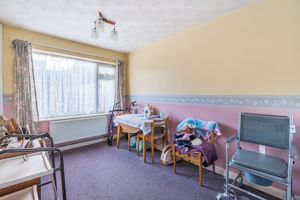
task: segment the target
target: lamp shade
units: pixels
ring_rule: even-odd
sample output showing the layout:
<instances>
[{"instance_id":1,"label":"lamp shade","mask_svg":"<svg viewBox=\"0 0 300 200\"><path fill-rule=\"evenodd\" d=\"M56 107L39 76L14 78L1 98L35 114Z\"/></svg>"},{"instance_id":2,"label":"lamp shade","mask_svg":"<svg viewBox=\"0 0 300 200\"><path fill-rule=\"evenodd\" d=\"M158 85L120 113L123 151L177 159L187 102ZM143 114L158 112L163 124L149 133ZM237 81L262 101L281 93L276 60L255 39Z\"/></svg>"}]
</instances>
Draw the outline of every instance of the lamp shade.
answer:
<instances>
[{"instance_id":1,"label":"lamp shade","mask_svg":"<svg viewBox=\"0 0 300 200\"><path fill-rule=\"evenodd\" d=\"M99 34L96 28L96 27L92 29L91 32L91 38L97 40L99 38Z\"/></svg>"},{"instance_id":2,"label":"lamp shade","mask_svg":"<svg viewBox=\"0 0 300 200\"><path fill-rule=\"evenodd\" d=\"M100 20L97 20L96 24L96 28L98 32L104 32L104 21L99 19Z\"/></svg>"},{"instance_id":3,"label":"lamp shade","mask_svg":"<svg viewBox=\"0 0 300 200\"><path fill-rule=\"evenodd\" d=\"M118 31L114 28L111 32L111 38L116 41L118 40Z\"/></svg>"}]
</instances>

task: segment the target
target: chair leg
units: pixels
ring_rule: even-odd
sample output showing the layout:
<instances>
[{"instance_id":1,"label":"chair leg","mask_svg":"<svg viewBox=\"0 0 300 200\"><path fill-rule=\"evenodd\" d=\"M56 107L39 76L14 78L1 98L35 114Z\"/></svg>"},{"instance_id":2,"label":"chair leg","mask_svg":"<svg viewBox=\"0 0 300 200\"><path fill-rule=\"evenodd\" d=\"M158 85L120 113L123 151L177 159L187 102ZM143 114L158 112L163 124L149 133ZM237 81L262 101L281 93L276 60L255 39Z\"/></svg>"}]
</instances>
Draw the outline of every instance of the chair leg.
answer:
<instances>
[{"instance_id":1,"label":"chair leg","mask_svg":"<svg viewBox=\"0 0 300 200\"><path fill-rule=\"evenodd\" d=\"M140 138L137 134L137 145L136 143L137 149L137 156L139 156L139 146Z\"/></svg>"},{"instance_id":2,"label":"chair leg","mask_svg":"<svg viewBox=\"0 0 300 200\"><path fill-rule=\"evenodd\" d=\"M213 174L215 174L215 162L213 162L212 166L213 170Z\"/></svg>"},{"instance_id":3,"label":"chair leg","mask_svg":"<svg viewBox=\"0 0 300 200\"><path fill-rule=\"evenodd\" d=\"M225 196L228 197L229 197L229 143L226 143L226 164L225 168L226 166L225 181Z\"/></svg>"},{"instance_id":4,"label":"chair leg","mask_svg":"<svg viewBox=\"0 0 300 200\"><path fill-rule=\"evenodd\" d=\"M293 162L291 158L289 158L288 163L288 181L287 181L288 183L286 197L287 200L291 200L293 199L292 194L292 168Z\"/></svg>"},{"instance_id":5,"label":"chair leg","mask_svg":"<svg viewBox=\"0 0 300 200\"><path fill-rule=\"evenodd\" d=\"M203 175L202 160L202 155L203 154L199 153L199 179L200 187L204 186L203 185Z\"/></svg>"},{"instance_id":6,"label":"chair leg","mask_svg":"<svg viewBox=\"0 0 300 200\"><path fill-rule=\"evenodd\" d=\"M120 140L121 128L120 124L117 128L117 148L119 148Z\"/></svg>"},{"instance_id":7,"label":"chair leg","mask_svg":"<svg viewBox=\"0 0 300 200\"><path fill-rule=\"evenodd\" d=\"M176 147L177 146L173 145L173 151L172 149L173 153L172 151L173 155L173 172L176 173Z\"/></svg>"},{"instance_id":8,"label":"chair leg","mask_svg":"<svg viewBox=\"0 0 300 200\"><path fill-rule=\"evenodd\" d=\"M151 153L152 159L152 163L154 163L154 156L155 152L154 145L154 140L155 139L151 138Z\"/></svg>"},{"instance_id":9,"label":"chair leg","mask_svg":"<svg viewBox=\"0 0 300 200\"><path fill-rule=\"evenodd\" d=\"M287 192L287 200L293 200L294 199L292 195L293 195L292 192L292 184L290 183L288 183Z\"/></svg>"},{"instance_id":10,"label":"chair leg","mask_svg":"<svg viewBox=\"0 0 300 200\"><path fill-rule=\"evenodd\" d=\"M130 151L130 137L131 137L130 133L126 134L128 135L128 151Z\"/></svg>"},{"instance_id":11,"label":"chair leg","mask_svg":"<svg viewBox=\"0 0 300 200\"><path fill-rule=\"evenodd\" d=\"M143 158L145 164L146 162L146 137L147 136L143 135Z\"/></svg>"},{"instance_id":12,"label":"chair leg","mask_svg":"<svg viewBox=\"0 0 300 200\"><path fill-rule=\"evenodd\" d=\"M167 145L169 144L168 139L168 130L166 128L166 132L164 140L166 146Z\"/></svg>"}]
</instances>

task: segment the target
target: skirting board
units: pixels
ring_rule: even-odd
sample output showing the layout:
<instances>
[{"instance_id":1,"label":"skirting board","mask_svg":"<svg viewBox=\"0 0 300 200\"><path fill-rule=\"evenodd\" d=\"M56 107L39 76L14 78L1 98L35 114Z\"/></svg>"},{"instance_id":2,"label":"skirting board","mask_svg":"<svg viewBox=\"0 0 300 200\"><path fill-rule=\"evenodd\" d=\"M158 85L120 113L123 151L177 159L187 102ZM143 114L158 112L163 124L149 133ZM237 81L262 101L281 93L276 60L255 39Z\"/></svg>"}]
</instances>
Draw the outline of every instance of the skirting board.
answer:
<instances>
[{"instance_id":1,"label":"skirting board","mask_svg":"<svg viewBox=\"0 0 300 200\"><path fill-rule=\"evenodd\" d=\"M93 144L105 142L107 142L107 137L102 137L100 138L91 140L80 142L73 144L68 145L59 147L58 148L63 151L72 149L81 147L86 146ZM114 135L113 138L113 140L116 140L117 139L116 135Z\"/></svg>"},{"instance_id":2,"label":"skirting board","mask_svg":"<svg viewBox=\"0 0 300 200\"><path fill-rule=\"evenodd\" d=\"M244 184L251 187L264 192L271 195L279 198L284 200L285 198L286 200L286 191L282 190L278 188L276 188L272 186L269 187L259 186L251 182L247 181L247 180L244 176L243 180L243 184ZM225 176L225 169L221 167L217 166L215 166L215 172L220 175ZM234 179L237 175L237 173L230 171L229 173L229 177L230 179ZM300 200L300 196L296 195L295 196L295 200ZM206 168L207 169L211 171L212 171L212 167L211 166Z\"/></svg>"},{"instance_id":3,"label":"skirting board","mask_svg":"<svg viewBox=\"0 0 300 200\"><path fill-rule=\"evenodd\" d=\"M63 151L72 149L81 147L86 146L93 144L100 143L105 141L106 143L106 137L98 139L96 139L88 141L78 143L64 146L58 148Z\"/></svg>"}]
</instances>

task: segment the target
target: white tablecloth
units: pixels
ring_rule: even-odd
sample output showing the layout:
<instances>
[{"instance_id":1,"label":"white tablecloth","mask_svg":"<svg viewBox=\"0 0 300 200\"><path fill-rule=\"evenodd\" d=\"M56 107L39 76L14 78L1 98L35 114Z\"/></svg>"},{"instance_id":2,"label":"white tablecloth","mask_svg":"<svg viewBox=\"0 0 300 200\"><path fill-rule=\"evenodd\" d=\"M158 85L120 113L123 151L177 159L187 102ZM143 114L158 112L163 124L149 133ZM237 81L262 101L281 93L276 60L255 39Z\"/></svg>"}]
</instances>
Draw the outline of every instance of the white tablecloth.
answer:
<instances>
[{"instance_id":1,"label":"white tablecloth","mask_svg":"<svg viewBox=\"0 0 300 200\"><path fill-rule=\"evenodd\" d=\"M126 115L121 115L116 117L113 121L116 127L117 126L120 124L120 123L126 125L142 130L145 135L149 134L151 131L151 124L153 121L153 119L149 119L145 117L141 114L124 114Z\"/></svg>"}]
</instances>

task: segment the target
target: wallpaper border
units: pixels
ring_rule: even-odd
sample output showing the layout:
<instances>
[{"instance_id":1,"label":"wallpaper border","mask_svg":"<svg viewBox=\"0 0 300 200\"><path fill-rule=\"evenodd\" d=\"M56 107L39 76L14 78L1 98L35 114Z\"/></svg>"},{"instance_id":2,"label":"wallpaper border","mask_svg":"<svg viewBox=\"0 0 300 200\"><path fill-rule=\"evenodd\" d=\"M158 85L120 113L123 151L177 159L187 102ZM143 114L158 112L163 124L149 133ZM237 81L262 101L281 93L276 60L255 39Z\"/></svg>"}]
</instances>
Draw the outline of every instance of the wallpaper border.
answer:
<instances>
[{"instance_id":1,"label":"wallpaper border","mask_svg":"<svg viewBox=\"0 0 300 200\"><path fill-rule=\"evenodd\" d=\"M248 107L269 108L274 108L295 109L300 110L300 96L233 96L235 95L229 96L215 96L211 95L203 96L177 96L173 95L167 96L160 95L162 96L135 95L130 96L125 96L129 102L134 101L148 103L160 103L183 104L192 104L207 105L230 106ZM8 104L13 103L13 95L3 94L3 103Z\"/></svg>"},{"instance_id":2,"label":"wallpaper border","mask_svg":"<svg viewBox=\"0 0 300 200\"><path fill-rule=\"evenodd\" d=\"M3 104L6 104L13 103L13 95L7 94L3 94Z\"/></svg>"},{"instance_id":3,"label":"wallpaper border","mask_svg":"<svg viewBox=\"0 0 300 200\"><path fill-rule=\"evenodd\" d=\"M248 107L275 108L300 109L300 96L233 96L235 95L229 96L171 96L161 96L134 95L126 97L130 101L144 102L151 103L160 103L183 104L195 104L210 105L233 106Z\"/></svg>"}]
</instances>

